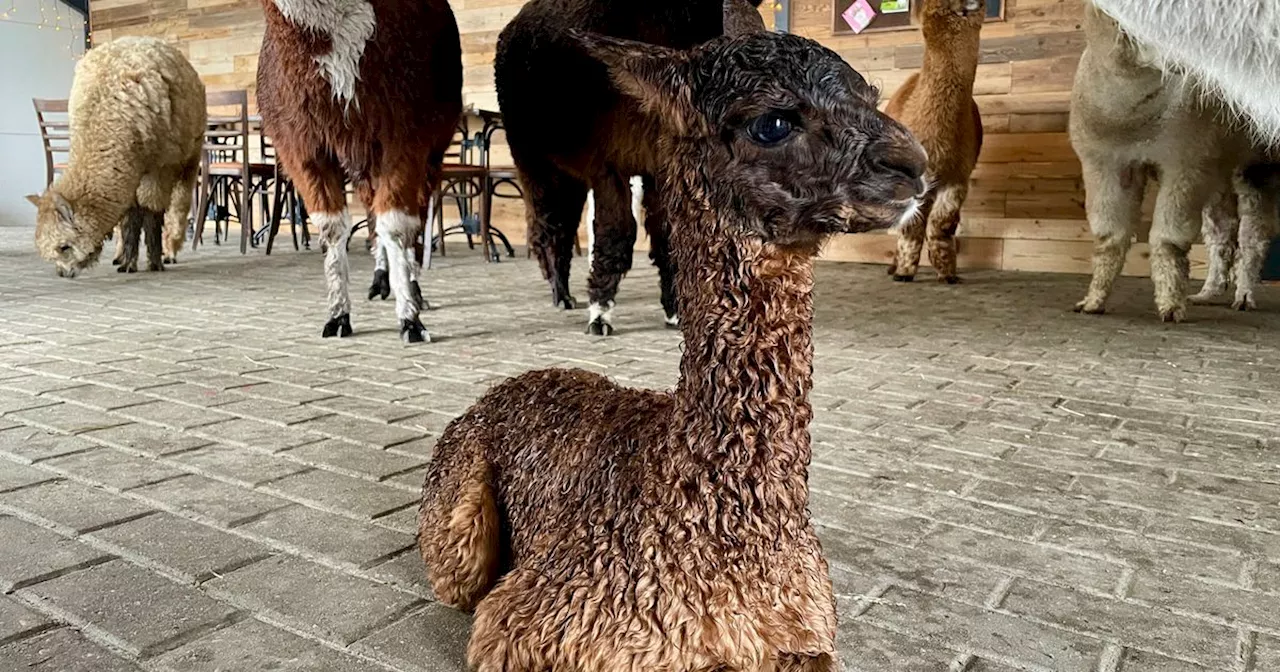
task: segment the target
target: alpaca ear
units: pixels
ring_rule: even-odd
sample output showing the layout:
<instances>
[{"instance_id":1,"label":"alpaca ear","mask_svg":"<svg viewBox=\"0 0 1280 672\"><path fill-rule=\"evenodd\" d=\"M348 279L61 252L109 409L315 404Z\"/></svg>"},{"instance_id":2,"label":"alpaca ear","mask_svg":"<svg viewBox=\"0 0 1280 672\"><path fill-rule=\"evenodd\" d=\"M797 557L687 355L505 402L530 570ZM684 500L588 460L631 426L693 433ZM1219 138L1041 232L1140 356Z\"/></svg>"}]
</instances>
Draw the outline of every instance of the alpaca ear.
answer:
<instances>
[{"instance_id":1,"label":"alpaca ear","mask_svg":"<svg viewBox=\"0 0 1280 672\"><path fill-rule=\"evenodd\" d=\"M723 0L723 34L730 36L735 36L759 32L766 32L766 28L762 17L757 8L752 6L747 0Z\"/></svg>"},{"instance_id":2,"label":"alpaca ear","mask_svg":"<svg viewBox=\"0 0 1280 672\"><path fill-rule=\"evenodd\" d=\"M33 194L29 194L24 197L28 202L37 207L39 206L40 200L40 196Z\"/></svg>"},{"instance_id":3,"label":"alpaca ear","mask_svg":"<svg viewBox=\"0 0 1280 672\"><path fill-rule=\"evenodd\" d=\"M64 225L69 227L73 225L74 219L74 212L70 203L60 194L54 192L52 197L55 208L60 221Z\"/></svg>"},{"instance_id":4,"label":"alpaca ear","mask_svg":"<svg viewBox=\"0 0 1280 672\"><path fill-rule=\"evenodd\" d=\"M698 121L699 117L691 101L692 93L689 83L689 59L686 53L665 47L593 34L573 31L575 37L590 56L605 66L614 85L624 94L638 101L642 109L651 114L662 123L682 134Z\"/></svg>"}]
</instances>

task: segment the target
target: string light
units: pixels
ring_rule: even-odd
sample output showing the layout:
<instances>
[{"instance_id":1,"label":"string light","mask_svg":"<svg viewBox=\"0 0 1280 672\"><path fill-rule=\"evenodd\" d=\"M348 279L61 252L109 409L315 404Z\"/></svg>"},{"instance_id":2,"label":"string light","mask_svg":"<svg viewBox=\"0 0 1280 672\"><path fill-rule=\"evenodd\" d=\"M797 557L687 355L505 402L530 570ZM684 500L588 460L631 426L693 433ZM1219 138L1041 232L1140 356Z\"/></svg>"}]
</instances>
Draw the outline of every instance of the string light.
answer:
<instances>
[{"instance_id":1,"label":"string light","mask_svg":"<svg viewBox=\"0 0 1280 672\"><path fill-rule=\"evenodd\" d=\"M15 4L16 0L10 0L8 8L2 13L0 13L0 19L7 19L11 17L16 11L16 6Z\"/></svg>"}]
</instances>

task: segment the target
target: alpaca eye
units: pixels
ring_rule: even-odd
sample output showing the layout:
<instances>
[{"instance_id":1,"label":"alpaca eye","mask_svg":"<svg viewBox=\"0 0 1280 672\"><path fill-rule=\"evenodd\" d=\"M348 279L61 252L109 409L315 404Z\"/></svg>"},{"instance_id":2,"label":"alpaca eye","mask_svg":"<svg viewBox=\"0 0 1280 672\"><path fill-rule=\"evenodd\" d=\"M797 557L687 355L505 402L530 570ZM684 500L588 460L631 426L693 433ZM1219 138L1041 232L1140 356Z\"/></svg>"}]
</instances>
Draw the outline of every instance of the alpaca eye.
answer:
<instances>
[{"instance_id":1,"label":"alpaca eye","mask_svg":"<svg viewBox=\"0 0 1280 672\"><path fill-rule=\"evenodd\" d=\"M774 146L789 138L794 130L794 125L788 120L776 113L768 113L752 120L747 127L747 134L752 141L762 146Z\"/></svg>"},{"instance_id":2,"label":"alpaca eye","mask_svg":"<svg viewBox=\"0 0 1280 672\"><path fill-rule=\"evenodd\" d=\"M65 244L59 247L59 253L64 254L68 253L72 250L72 246L68 244Z\"/></svg>"}]
</instances>

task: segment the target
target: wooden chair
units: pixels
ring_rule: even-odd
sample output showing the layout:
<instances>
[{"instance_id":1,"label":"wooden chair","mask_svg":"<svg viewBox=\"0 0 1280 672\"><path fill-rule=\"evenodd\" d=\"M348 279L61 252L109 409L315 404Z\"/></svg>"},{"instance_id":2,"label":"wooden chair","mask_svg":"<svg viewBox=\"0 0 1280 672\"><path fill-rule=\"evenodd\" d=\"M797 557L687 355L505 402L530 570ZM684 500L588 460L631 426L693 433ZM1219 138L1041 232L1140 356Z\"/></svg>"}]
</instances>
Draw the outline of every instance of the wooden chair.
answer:
<instances>
[{"instance_id":1,"label":"wooden chair","mask_svg":"<svg viewBox=\"0 0 1280 672\"><path fill-rule=\"evenodd\" d=\"M32 99L39 125L46 163L46 185L51 184L57 175L65 170L67 164L65 160L60 162L55 159L55 155L69 155L70 145L70 134L68 114L68 101L64 99L36 99Z\"/></svg>"},{"instance_id":2,"label":"wooden chair","mask_svg":"<svg viewBox=\"0 0 1280 672\"><path fill-rule=\"evenodd\" d=\"M275 165L263 162L251 162L250 141L251 123L248 113L248 95L246 90L210 92L206 92L206 104L210 111L201 169L200 192L197 201L196 228L192 243L193 250L203 239L203 231L212 195L219 193L227 200L229 220L231 207L235 207L235 214L240 224L240 252L246 253L254 235L253 226L253 202L255 194L262 197L263 221L267 223L267 200L266 191L269 183L275 176ZM218 223L215 219L215 243L218 242Z\"/></svg>"},{"instance_id":3,"label":"wooden chair","mask_svg":"<svg viewBox=\"0 0 1280 672\"><path fill-rule=\"evenodd\" d=\"M478 110L477 114L484 124L478 138L481 161L486 170L485 180L482 197L484 211L489 214L488 221L482 222L482 239L490 242L489 254L486 254L486 261L500 261L500 256L496 247L492 245L492 237L496 236L503 243L508 257L515 257L514 249L505 234L491 224L493 197L523 199L523 192L518 180L518 172L514 166L492 166L492 142L494 135L500 131L505 132L501 113L485 110ZM511 190L507 193L501 193L499 188L505 186Z\"/></svg>"}]
</instances>

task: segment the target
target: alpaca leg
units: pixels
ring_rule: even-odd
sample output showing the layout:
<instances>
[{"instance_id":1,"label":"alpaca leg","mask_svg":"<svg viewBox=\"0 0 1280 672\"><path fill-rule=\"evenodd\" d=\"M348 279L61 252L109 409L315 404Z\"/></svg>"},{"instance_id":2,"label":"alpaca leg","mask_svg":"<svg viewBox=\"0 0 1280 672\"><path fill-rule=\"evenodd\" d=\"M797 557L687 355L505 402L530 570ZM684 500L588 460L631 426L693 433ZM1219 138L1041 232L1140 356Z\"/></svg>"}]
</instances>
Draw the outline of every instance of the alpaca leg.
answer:
<instances>
[{"instance_id":1,"label":"alpaca leg","mask_svg":"<svg viewBox=\"0 0 1280 672\"><path fill-rule=\"evenodd\" d=\"M379 298L385 301L391 293L391 288L388 264L387 250L382 243L382 239L374 233L370 237L372 247L371 252L374 259L375 267L372 283L368 291L368 300ZM376 227L376 224L371 229Z\"/></svg>"},{"instance_id":2,"label":"alpaca leg","mask_svg":"<svg viewBox=\"0 0 1280 672\"><path fill-rule=\"evenodd\" d=\"M935 196L931 193L921 202L919 210L914 217L903 222L897 229L898 236L896 246L895 261L888 267L888 272L896 282L912 282L917 272L926 231L926 224L930 219Z\"/></svg>"},{"instance_id":3,"label":"alpaca leg","mask_svg":"<svg viewBox=\"0 0 1280 672\"><path fill-rule=\"evenodd\" d=\"M1204 210L1202 231L1208 254L1208 268L1205 281L1199 293L1188 298L1192 303L1207 303L1219 297L1227 289L1237 248L1237 234L1240 223L1237 206L1238 201L1236 193L1227 192L1216 195L1208 207Z\"/></svg>"},{"instance_id":4,"label":"alpaca leg","mask_svg":"<svg viewBox=\"0 0 1280 672\"><path fill-rule=\"evenodd\" d=\"M136 273L139 253L140 240L143 223L146 217L145 211L139 205L134 205L127 212L121 228L121 262L116 271L123 273Z\"/></svg>"},{"instance_id":5,"label":"alpaca leg","mask_svg":"<svg viewBox=\"0 0 1280 672\"><path fill-rule=\"evenodd\" d=\"M163 226L162 264L173 264L177 262L177 255L185 243L193 195L199 172L199 159L198 154L183 171L172 188Z\"/></svg>"},{"instance_id":6,"label":"alpaca leg","mask_svg":"<svg viewBox=\"0 0 1280 672\"><path fill-rule=\"evenodd\" d=\"M613 333L612 314L620 281L632 264L632 256L637 234L637 224L632 213L629 181L612 172L607 178L593 185L596 208L594 223L595 239L590 273L588 281L589 309L587 334L606 336Z\"/></svg>"},{"instance_id":7,"label":"alpaca leg","mask_svg":"<svg viewBox=\"0 0 1280 672\"><path fill-rule=\"evenodd\" d=\"M661 301L667 326L675 329L679 324L679 317L675 283L676 263L670 249L670 235L669 226L656 191L656 186L651 178L645 178L642 183L644 224L651 243L650 258L658 269L660 282ZM633 201L633 213L637 210Z\"/></svg>"},{"instance_id":8,"label":"alpaca leg","mask_svg":"<svg viewBox=\"0 0 1280 672\"><path fill-rule=\"evenodd\" d=\"M968 189L967 185L952 185L940 189L936 195L927 219L926 231L929 259L936 271L938 280L950 284L958 283L955 235L960 219L961 209L966 198Z\"/></svg>"},{"instance_id":9,"label":"alpaca leg","mask_svg":"<svg viewBox=\"0 0 1280 672\"><path fill-rule=\"evenodd\" d=\"M350 320L348 241L352 227L345 194L343 169L335 157L323 155L300 158L282 146L277 146L279 160L283 163L286 174L290 175L307 208L311 220L319 227L321 248L325 256L324 272L328 296L329 318L323 328L322 337L347 337L353 332Z\"/></svg>"},{"instance_id":10,"label":"alpaca leg","mask_svg":"<svg viewBox=\"0 0 1280 672\"><path fill-rule=\"evenodd\" d=\"M164 270L162 259L163 231L166 213L146 210L142 225L147 251L147 271L154 272Z\"/></svg>"},{"instance_id":11,"label":"alpaca leg","mask_svg":"<svg viewBox=\"0 0 1280 672\"><path fill-rule=\"evenodd\" d=\"M402 339L408 343L429 342L429 336L419 318L420 304L415 300L410 287L413 260L411 254L413 239L418 233L421 225L420 217L415 207L415 212L398 209L380 210L377 220L378 236L378 246L385 250L391 287L396 299L396 309Z\"/></svg>"},{"instance_id":12,"label":"alpaca leg","mask_svg":"<svg viewBox=\"0 0 1280 672\"><path fill-rule=\"evenodd\" d=\"M1260 185L1251 180L1238 179L1236 187L1240 200L1239 256L1235 267L1235 277L1236 291L1232 306L1235 310L1249 310L1257 308L1254 296L1260 280L1262 266L1268 254L1271 243L1280 230L1280 221L1277 221L1280 197L1276 192L1275 185Z\"/></svg>"},{"instance_id":13,"label":"alpaca leg","mask_svg":"<svg viewBox=\"0 0 1280 672\"><path fill-rule=\"evenodd\" d=\"M534 169L521 168L519 172L520 183L524 188L530 247L538 260L543 276L551 286L553 305L567 309L576 308L576 300L569 292L569 273L578 226L581 220L587 192L586 185L550 165L540 164Z\"/></svg>"},{"instance_id":14,"label":"alpaca leg","mask_svg":"<svg viewBox=\"0 0 1280 672\"><path fill-rule=\"evenodd\" d=\"M1077 312L1100 314L1104 312L1105 304L1122 269L1130 246L1133 224L1139 220L1146 177L1139 166L1110 163L1097 163L1085 161L1083 174L1086 191L1086 213L1095 241L1092 263L1093 271L1087 296L1074 307Z\"/></svg>"},{"instance_id":15,"label":"alpaca leg","mask_svg":"<svg viewBox=\"0 0 1280 672\"><path fill-rule=\"evenodd\" d=\"M1152 279L1155 289L1155 302L1161 321L1179 323L1185 319L1187 288L1189 281L1189 249L1201 227L1204 207L1212 195L1227 186L1217 184L1199 172L1203 166L1195 165L1186 170L1179 166L1169 170L1162 176L1150 238Z\"/></svg>"},{"instance_id":16,"label":"alpaca leg","mask_svg":"<svg viewBox=\"0 0 1280 672\"><path fill-rule=\"evenodd\" d=\"M113 266L118 266L122 263L124 250L123 241L123 229L120 225L113 230L113 234L108 235L109 238L114 238L114 250L112 262Z\"/></svg>"},{"instance_id":17,"label":"alpaca leg","mask_svg":"<svg viewBox=\"0 0 1280 672\"><path fill-rule=\"evenodd\" d=\"M546 594L547 589L538 585L538 578L530 572L516 570L504 576L490 592L476 605L467 655L469 665L477 672L549 672L559 667L561 627L573 627L576 632L582 632L583 624L562 624L563 617L556 616L556 625L546 622L548 603L557 598ZM564 669L644 669L631 667L583 667L563 665Z\"/></svg>"}]
</instances>

